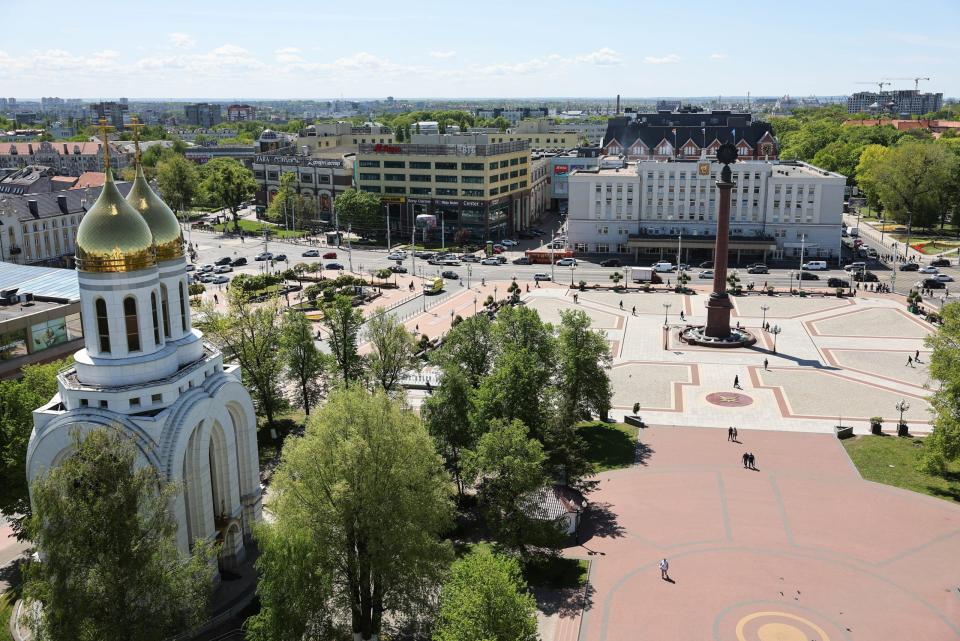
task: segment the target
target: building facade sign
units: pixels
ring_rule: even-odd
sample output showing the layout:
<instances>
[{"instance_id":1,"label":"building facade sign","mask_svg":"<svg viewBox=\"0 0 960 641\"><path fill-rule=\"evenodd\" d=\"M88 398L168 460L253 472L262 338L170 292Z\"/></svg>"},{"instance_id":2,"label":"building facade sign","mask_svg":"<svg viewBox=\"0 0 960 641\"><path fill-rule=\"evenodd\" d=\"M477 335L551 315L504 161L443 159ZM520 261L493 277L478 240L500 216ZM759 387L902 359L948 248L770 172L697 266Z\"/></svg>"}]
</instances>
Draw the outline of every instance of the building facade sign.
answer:
<instances>
[{"instance_id":1,"label":"building facade sign","mask_svg":"<svg viewBox=\"0 0 960 641\"><path fill-rule=\"evenodd\" d=\"M383 153L400 154L403 150L401 146L396 145L382 144L379 143L374 145L374 152L379 153Z\"/></svg>"},{"instance_id":2,"label":"building facade sign","mask_svg":"<svg viewBox=\"0 0 960 641\"><path fill-rule=\"evenodd\" d=\"M253 161L258 164L291 165L304 167L323 168L343 168L343 161L338 159L312 158L306 158L302 156L286 156L264 155L257 155Z\"/></svg>"}]
</instances>

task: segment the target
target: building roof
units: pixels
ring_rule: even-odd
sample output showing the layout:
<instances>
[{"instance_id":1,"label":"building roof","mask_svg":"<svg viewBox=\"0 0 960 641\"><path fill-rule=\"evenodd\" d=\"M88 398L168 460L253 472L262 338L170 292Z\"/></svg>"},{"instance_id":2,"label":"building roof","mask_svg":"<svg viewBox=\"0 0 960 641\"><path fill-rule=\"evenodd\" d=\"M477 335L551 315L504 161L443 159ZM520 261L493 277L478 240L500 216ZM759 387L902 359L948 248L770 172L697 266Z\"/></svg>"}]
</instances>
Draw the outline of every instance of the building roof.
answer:
<instances>
[{"instance_id":1,"label":"building roof","mask_svg":"<svg viewBox=\"0 0 960 641\"><path fill-rule=\"evenodd\" d=\"M106 178L105 172L83 172L76 180L76 182L72 189L100 188L104 185Z\"/></svg>"},{"instance_id":2,"label":"building roof","mask_svg":"<svg viewBox=\"0 0 960 641\"><path fill-rule=\"evenodd\" d=\"M53 299L66 302L71 302L80 300L78 279L76 270L22 265L5 262L0 262L0 290L10 290L17 289L18 293L31 293L38 299Z\"/></svg>"},{"instance_id":3,"label":"building roof","mask_svg":"<svg viewBox=\"0 0 960 641\"><path fill-rule=\"evenodd\" d=\"M100 151L100 142L25 142L23 143L4 143L0 144L0 154L33 155L45 149L48 144L53 151L62 155L68 155L78 153L82 155L97 155Z\"/></svg>"},{"instance_id":4,"label":"building roof","mask_svg":"<svg viewBox=\"0 0 960 641\"><path fill-rule=\"evenodd\" d=\"M586 500L580 492L565 485L556 484L551 486L545 486L526 495L529 516L545 520L555 520L567 514L582 511L586 504Z\"/></svg>"},{"instance_id":5,"label":"building roof","mask_svg":"<svg viewBox=\"0 0 960 641\"><path fill-rule=\"evenodd\" d=\"M51 167L36 165L27 165L0 179L0 192L16 194L34 193L43 185L43 191L49 191L49 183L54 173Z\"/></svg>"},{"instance_id":6,"label":"building roof","mask_svg":"<svg viewBox=\"0 0 960 641\"><path fill-rule=\"evenodd\" d=\"M647 114L636 114L635 118L625 116L610 118L603 139L604 148L614 139L625 148L630 148L639 138L648 148L653 149L664 139L678 147L691 139L699 146L709 146L713 141L738 143L742 138L753 148L768 133L773 136L771 124L764 122L753 122L750 114L736 114L726 111L709 112L659 112Z\"/></svg>"},{"instance_id":7,"label":"building roof","mask_svg":"<svg viewBox=\"0 0 960 641\"><path fill-rule=\"evenodd\" d=\"M13 216L19 221L27 221L36 220L69 214L83 213L91 207L100 194L102 187L92 187L88 189L76 188L52 193L30 194L24 195L0 194L0 217ZM117 183L117 187L124 196L131 190L131 183ZM36 212L32 211L30 207L30 201L36 201Z\"/></svg>"}]
</instances>

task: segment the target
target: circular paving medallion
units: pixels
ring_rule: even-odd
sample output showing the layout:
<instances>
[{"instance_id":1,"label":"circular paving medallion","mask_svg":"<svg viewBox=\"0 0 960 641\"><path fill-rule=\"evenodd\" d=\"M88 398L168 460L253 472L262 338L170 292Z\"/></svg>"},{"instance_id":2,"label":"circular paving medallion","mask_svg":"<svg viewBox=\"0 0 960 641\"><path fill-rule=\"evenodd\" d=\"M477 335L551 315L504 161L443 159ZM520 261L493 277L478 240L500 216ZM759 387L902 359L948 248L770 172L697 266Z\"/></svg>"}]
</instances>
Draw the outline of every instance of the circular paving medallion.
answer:
<instances>
[{"instance_id":1,"label":"circular paving medallion","mask_svg":"<svg viewBox=\"0 0 960 641\"><path fill-rule=\"evenodd\" d=\"M752 613L742 617L737 624L736 633L738 641L830 641L830 637L821 627L805 618L792 613L772 611L765 611Z\"/></svg>"},{"instance_id":2,"label":"circular paving medallion","mask_svg":"<svg viewBox=\"0 0 960 641\"><path fill-rule=\"evenodd\" d=\"M706 400L712 404L725 407L742 407L747 406L753 403L753 399L745 394L734 392L717 392L706 395Z\"/></svg>"}]
</instances>

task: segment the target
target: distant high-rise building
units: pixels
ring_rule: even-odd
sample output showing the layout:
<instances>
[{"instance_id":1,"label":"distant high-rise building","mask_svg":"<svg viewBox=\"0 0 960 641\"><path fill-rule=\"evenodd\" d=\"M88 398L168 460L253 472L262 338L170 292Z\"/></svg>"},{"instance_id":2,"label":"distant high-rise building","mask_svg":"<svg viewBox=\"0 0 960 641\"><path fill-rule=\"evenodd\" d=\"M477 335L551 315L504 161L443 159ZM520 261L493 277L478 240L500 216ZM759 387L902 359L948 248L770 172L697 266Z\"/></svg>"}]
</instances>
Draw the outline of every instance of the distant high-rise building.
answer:
<instances>
[{"instance_id":1,"label":"distant high-rise building","mask_svg":"<svg viewBox=\"0 0 960 641\"><path fill-rule=\"evenodd\" d=\"M677 99L671 99L667 100L658 100L656 104L656 111L676 111L680 109L681 105L681 101Z\"/></svg>"},{"instance_id":2,"label":"distant high-rise building","mask_svg":"<svg viewBox=\"0 0 960 641\"><path fill-rule=\"evenodd\" d=\"M119 131L124 129L124 115L129 111L129 106L124 102L102 102L95 103L90 106L92 121L95 123L102 118L107 120L110 125L114 127Z\"/></svg>"},{"instance_id":3,"label":"distant high-rise building","mask_svg":"<svg viewBox=\"0 0 960 641\"><path fill-rule=\"evenodd\" d=\"M208 128L214 126L222 121L221 108L220 104L208 103L197 103L185 105L186 119L187 124Z\"/></svg>"},{"instance_id":4,"label":"distant high-rise building","mask_svg":"<svg viewBox=\"0 0 960 641\"><path fill-rule=\"evenodd\" d=\"M941 110L943 102L943 93L922 93L917 90L894 90L879 93L875 92L858 92L850 96L847 101L848 113L877 113L875 112L886 113L920 115Z\"/></svg>"},{"instance_id":5,"label":"distant high-rise building","mask_svg":"<svg viewBox=\"0 0 960 641\"><path fill-rule=\"evenodd\" d=\"M244 104L233 104L227 107L227 120L232 122L241 121L247 121L254 120L256 116L256 109L250 105Z\"/></svg>"}]
</instances>

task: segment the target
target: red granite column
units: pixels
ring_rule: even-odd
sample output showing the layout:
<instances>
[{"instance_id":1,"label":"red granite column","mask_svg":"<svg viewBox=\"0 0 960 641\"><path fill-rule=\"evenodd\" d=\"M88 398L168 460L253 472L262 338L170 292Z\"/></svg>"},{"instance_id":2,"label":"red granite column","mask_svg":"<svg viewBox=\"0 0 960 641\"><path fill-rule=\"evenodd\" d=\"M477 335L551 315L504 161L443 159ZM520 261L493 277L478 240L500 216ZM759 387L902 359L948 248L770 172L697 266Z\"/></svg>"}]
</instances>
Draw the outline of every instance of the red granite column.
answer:
<instances>
[{"instance_id":1,"label":"red granite column","mask_svg":"<svg viewBox=\"0 0 960 641\"><path fill-rule=\"evenodd\" d=\"M727 338L730 334L730 318L732 304L727 293L727 274L730 206L731 190L733 186L729 166L725 165L721 174L721 179L716 182L719 192L719 202L715 246L713 291L706 303L707 311L707 323L703 333L707 336L717 338Z\"/></svg>"}]
</instances>

